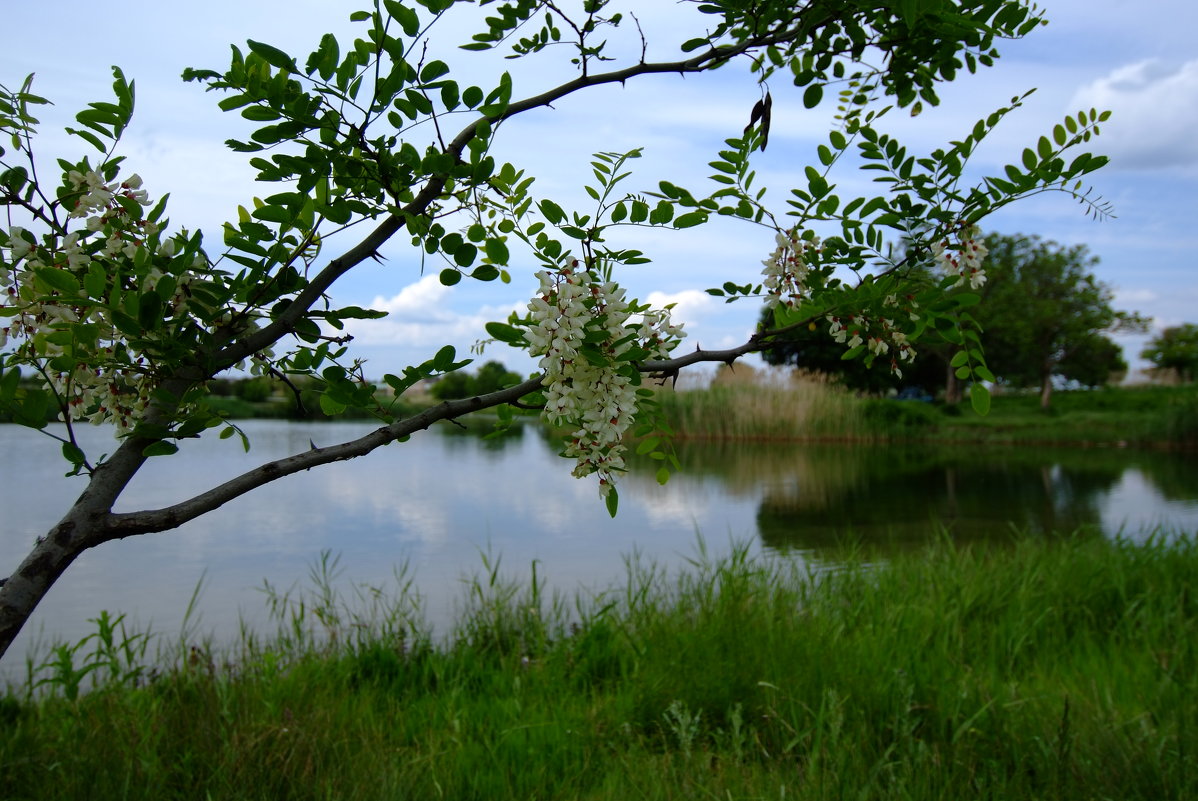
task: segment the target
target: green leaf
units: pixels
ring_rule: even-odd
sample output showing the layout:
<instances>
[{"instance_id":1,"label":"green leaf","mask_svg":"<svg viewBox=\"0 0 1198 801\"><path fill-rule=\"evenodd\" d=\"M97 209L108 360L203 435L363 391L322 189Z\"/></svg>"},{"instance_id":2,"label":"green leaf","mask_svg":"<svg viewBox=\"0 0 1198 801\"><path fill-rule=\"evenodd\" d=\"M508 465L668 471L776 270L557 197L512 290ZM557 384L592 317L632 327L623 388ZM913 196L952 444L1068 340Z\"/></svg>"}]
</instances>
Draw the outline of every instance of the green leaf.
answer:
<instances>
[{"instance_id":1,"label":"green leaf","mask_svg":"<svg viewBox=\"0 0 1198 801\"><path fill-rule=\"evenodd\" d=\"M1037 146L1037 151L1042 159L1046 159L1050 158L1053 152L1053 146L1046 136L1041 136L1038 141Z\"/></svg>"},{"instance_id":2,"label":"green leaf","mask_svg":"<svg viewBox=\"0 0 1198 801\"><path fill-rule=\"evenodd\" d=\"M247 44L250 50L260 56L274 67L290 71L297 71L294 58L283 51L268 44L247 39Z\"/></svg>"},{"instance_id":3,"label":"green leaf","mask_svg":"<svg viewBox=\"0 0 1198 801\"><path fill-rule=\"evenodd\" d=\"M63 269L52 267L35 268L35 275L49 287L65 295L78 295L81 288L79 281L70 273Z\"/></svg>"},{"instance_id":4,"label":"green leaf","mask_svg":"<svg viewBox=\"0 0 1198 801\"><path fill-rule=\"evenodd\" d=\"M619 499L618 492L615 486L611 486L605 499L605 505L610 517L614 518L617 514Z\"/></svg>"},{"instance_id":5,"label":"green leaf","mask_svg":"<svg viewBox=\"0 0 1198 801\"><path fill-rule=\"evenodd\" d=\"M430 82L446 74L450 71L448 66L445 62L438 60L434 60L426 65L420 72L420 80L425 83Z\"/></svg>"},{"instance_id":6,"label":"green leaf","mask_svg":"<svg viewBox=\"0 0 1198 801\"><path fill-rule=\"evenodd\" d=\"M660 442L660 437L650 436L642 440L638 445L635 452L639 455L644 455L656 449Z\"/></svg>"},{"instance_id":7,"label":"green leaf","mask_svg":"<svg viewBox=\"0 0 1198 801\"><path fill-rule=\"evenodd\" d=\"M160 440L149 445L143 450L142 455L148 457L168 455L172 455L178 451L178 446L170 442Z\"/></svg>"},{"instance_id":8,"label":"green leaf","mask_svg":"<svg viewBox=\"0 0 1198 801\"><path fill-rule=\"evenodd\" d=\"M975 383L970 386L971 405L976 413L983 416L987 415L990 409L991 399L990 393L983 383Z\"/></svg>"},{"instance_id":9,"label":"green leaf","mask_svg":"<svg viewBox=\"0 0 1198 801\"><path fill-rule=\"evenodd\" d=\"M252 216L265 221L283 224L291 221L292 215L287 209L279 206L269 205L265 205L252 211Z\"/></svg>"},{"instance_id":10,"label":"green leaf","mask_svg":"<svg viewBox=\"0 0 1198 801\"><path fill-rule=\"evenodd\" d=\"M241 116L247 120L263 122L278 120L282 115L279 111L265 106L252 105L244 108L241 112Z\"/></svg>"},{"instance_id":11,"label":"green leaf","mask_svg":"<svg viewBox=\"0 0 1198 801\"><path fill-rule=\"evenodd\" d=\"M470 86L463 91L461 97L462 101L468 107L473 108L479 104L484 98L483 90L477 86Z\"/></svg>"},{"instance_id":12,"label":"green leaf","mask_svg":"<svg viewBox=\"0 0 1198 801\"><path fill-rule=\"evenodd\" d=\"M440 282L445 286L453 286L459 283L462 279L462 274L457 270L450 268L445 268L440 272L439 277Z\"/></svg>"},{"instance_id":13,"label":"green leaf","mask_svg":"<svg viewBox=\"0 0 1198 801\"><path fill-rule=\"evenodd\" d=\"M956 368L967 364L969 359L968 351L962 350L956 353L950 362L950 367Z\"/></svg>"},{"instance_id":14,"label":"green leaf","mask_svg":"<svg viewBox=\"0 0 1198 801\"><path fill-rule=\"evenodd\" d=\"M513 345L521 346L525 344L523 332L519 329L510 325L498 322L490 322L485 325L486 332L496 340Z\"/></svg>"},{"instance_id":15,"label":"green leaf","mask_svg":"<svg viewBox=\"0 0 1198 801\"><path fill-rule=\"evenodd\" d=\"M469 243L463 243L457 248L453 254L454 262L461 267L469 267L473 262L477 254L477 247Z\"/></svg>"},{"instance_id":16,"label":"green leaf","mask_svg":"<svg viewBox=\"0 0 1198 801\"><path fill-rule=\"evenodd\" d=\"M493 263L499 265L507 265L510 254L506 245L502 240L496 239L487 239L484 246L487 259Z\"/></svg>"},{"instance_id":17,"label":"green leaf","mask_svg":"<svg viewBox=\"0 0 1198 801\"><path fill-rule=\"evenodd\" d=\"M974 293L961 293L954 296L954 299L958 308L963 308L973 306L981 302L981 295Z\"/></svg>"},{"instance_id":18,"label":"green leaf","mask_svg":"<svg viewBox=\"0 0 1198 801\"><path fill-rule=\"evenodd\" d=\"M1022 162L1025 168L1029 171L1034 171L1038 163L1036 153L1029 148L1025 148L1022 154Z\"/></svg>"},{"instance_id":19,"label":"green leaf","mask_svg":"<svg viewBox=\"0 0 1198 801\"><path fill-rule=\"evenodd\" d=\"M820 84L811 84L804 92L803 99L803 103L806 108L810 109L818 106L822 99L823 93L823 86Z\"/></svg>"},{"instance_id":20,"label":"green leaf","mask_svg":"<svg viewBox=\"0 0 1198 801\"><path fill-rule=\"evenodd\" d=\"M557 204L550 200L546 199L540 202L538 206L542 214L550 224L557 225L565 218L565 213Z\"/></svg>"},{"instance_id":21,"label":"green leaf","mask_svg":"<svg viewBox=\"0 0 1198 801\"><path fill-rule=\"evenodd\" d=\"M649 218L650 224L657 225L663 225L669 223L674 214L674 205L668 201L663 200L659 202L655 208L651 211Z\"/></svg>"},{"instance_id":22,"label":"green leaf","mask_svg":"<svg viewBox=\"0 0 1198 801\"><path fill-rule=\"evenodd\" d=\"M63 442L61 449L63 457L73 465L83 465L86 461L86 457L84 453L78 446L71 442Z\"/></svg>"},{"instance_id":23,"label":"green leaf","mask_svg":"<svg viewBox=\"0 0 1198 801\"><path fill-rule=\"evenodd\" d=\"M345 411L347 405L332 398L328 393L319 395L319 401L322 412L326 415L331 417L339 415Z\"/></svg>"},{"instance_id":24,"label":"green leaf","mask_svg":"<svg viewBox=\"0 0 1198 801\"><path fill-rule=\"evenodd\" d=\"M439 371L446 371L452 369L456 353L455 347L451 345L447 345L439 349L432 359L432 364L435 369Z\"/></svg>"},{"instance_id":25,"label":"green leaf","mask_svg":"<svg viewBox=\"0 0 1198 801\"><path fill-rule=\"evenodd\" d=\"M676 229L682 229L696 226L705 223L708 218L707 213L702 211L693 211L678 217L674 220L673 227Z\"/></svg>"}]
</instances>

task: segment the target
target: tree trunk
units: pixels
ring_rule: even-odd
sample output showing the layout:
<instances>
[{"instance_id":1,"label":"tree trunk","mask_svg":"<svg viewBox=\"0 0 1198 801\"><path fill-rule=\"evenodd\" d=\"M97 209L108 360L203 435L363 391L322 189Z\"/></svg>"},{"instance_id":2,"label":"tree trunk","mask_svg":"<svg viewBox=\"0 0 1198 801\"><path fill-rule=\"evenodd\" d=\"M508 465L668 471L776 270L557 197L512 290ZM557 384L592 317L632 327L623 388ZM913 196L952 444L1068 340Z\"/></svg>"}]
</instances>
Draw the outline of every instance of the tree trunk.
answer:
<instances>
[{"instance_id":1,"label":"tree trunk","mask_svg":"<svg viewBox=\"0 0 1198 801\"><path fill-rule=\"evenodd\" d=\"M109 527L112 506L132 477L145 461L142 451L152 440L127 438L108 461L94 470L86 488L60 522L41 538L11 576L0 584L0 661L38 605L65 570L87 549L114 537Z\"/></svg>"},{"instance_id":2,"label":"tree trunk","mask_svg":"<svg viewBox=\"0 0 1198 801\"><path fill-rule=\"evenodd\" d=\"M950 364L947 368L945 391L945 404L952 406L958 405L962 401L963 395L963 389L959 380L956 375L954 368Z\"/></svg>"},{"instance_id":3,"label":"tree trunk","mask_svg":"<svg viewBox=\"0 0 1198 801\"><path fill-rule=\"evenodd\" d=\"M84 549L77 546L79 531L72 515L68 515L45 536L39 538L35 546L13 574L0 587L0 661L49 589Z\"/></svg>"},{"instance_id":4,"label":"tree trunk","mask_svg":"<svg viewBox=\"0 0 1198 801\"><path fill-rule=\"evenodd\" d=\"M1040 394L1040 407L1043 412L1050 408L1050 402L1052 389L1051 372L1042 374Z\"/></svg>"}]
</instances>

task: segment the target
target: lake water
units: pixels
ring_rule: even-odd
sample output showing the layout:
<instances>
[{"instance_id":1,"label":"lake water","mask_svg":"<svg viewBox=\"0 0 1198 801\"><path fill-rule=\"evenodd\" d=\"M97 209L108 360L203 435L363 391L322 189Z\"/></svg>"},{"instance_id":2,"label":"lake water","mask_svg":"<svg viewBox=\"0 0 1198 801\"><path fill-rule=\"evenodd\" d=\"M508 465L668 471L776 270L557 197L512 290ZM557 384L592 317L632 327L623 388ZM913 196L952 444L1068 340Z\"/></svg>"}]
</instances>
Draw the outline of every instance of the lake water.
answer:
<instances>
[{"instance_id":1,"label":"lake water","mask_svg":"<svg viewBox=\"0 0 1198 801\"><path fill-rule=\"evenodd\" d=\"M203 579L197 630L221 639L235 637L241 619L256 627L265 624L264 580L281 589L304 581L323 550L340 554L341 586L389 584L397 566L406 562L432 624L445 627L459 607L465 578L482 573L484 554L500 559L504 577L527 578L533 561L551 589L597 591L620 581L629 554L673 568L695 555L700 535L710 554L721 555L736 541L767 557L833 563L844 535L901 548L929 540L941 523L962 541L1008 537L1012 526L1042 532L1090 528L1098 535L1142 538L1158 526L1170 534L1198 532L1198 477L1194 455L1107 449L1015 449L815 446L771 443L679 443L683 471L662 488L653 478L654 463L635 464L621 483L620 515L610 520L592 481L577 481L539 427L529 425L502 439L484 440L449 427L426 432L365 457L285 478L173 531L112 542L84 554L49 594L7 658L0 675L14 676L32 643L81 637L98 611L124 612L135 625L173 636L178 632L194 588ZM371 425L249 421L243 424L254 446L247 455L236 441L210 437L184 443L180 456L154 459L129 488L118 510L129 511L173 504L265 461L366 433ZM66 478L56 443L24 428L0 424L0 573L8 575L36 537L53 525L84 485L80 478ZM93 454L112 448L106 432L88 429Z\"/></svg>"}]
</instances>

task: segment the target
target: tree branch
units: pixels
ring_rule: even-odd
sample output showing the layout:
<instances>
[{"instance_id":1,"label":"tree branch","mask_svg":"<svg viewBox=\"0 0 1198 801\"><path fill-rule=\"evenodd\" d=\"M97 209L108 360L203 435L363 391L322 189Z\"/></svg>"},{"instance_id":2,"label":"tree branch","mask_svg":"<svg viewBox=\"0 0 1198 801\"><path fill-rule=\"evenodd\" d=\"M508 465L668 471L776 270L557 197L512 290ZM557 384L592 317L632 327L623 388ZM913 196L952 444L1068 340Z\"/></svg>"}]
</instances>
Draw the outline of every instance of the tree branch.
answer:
<instances>
[{"instance_id":1,"label":"tree branch","mask_svg":"<svg viewBox=\"0 0 1198 801\"><path fill-rule=\"evenodd\" d=\"M323 465L363 456L382 446L427 428L439 421L451 421L468 414L507 403L518 405L519 399L539 389L543 379L538 375L512 387L469 398L446 401L408 418L377 429L362 437L336 445L307 451L264 464L188 500L161 509L109 515L100 541L169 530L215 509L257 488L289 475ZM639 368L641 372L657 377L676 375L684 367L703 362L731 363L744 355L769 347L763 340L770 332L761 332L754 335L742 345L724 350L696 350L676 358L642 363Z\"/></svg>"},{"instance_id":2,"label":"tree branch","mask_svg":"<svg viewBox=\"0 0 1198 801\"><path fill-rule=\"evenodd\" d=\"M219 370L232 365L271 345L293 330L295 325L339 278L376 252L403 227L408 218L421 216L441 194L449 178L441 173L431 177L412 201L390 215L358 244L327 264L295 298L288 308L269 324L240 340L234 341L218 353L215 360ZM458 159L481 126L502 121L539 107L545 107L580 90L599 85L625 82L640 75L670 73L688 74L714 69L752 50L793 40L810 28L811 24L798 24L775 33L756 37L735 45L717 46L689 59L669 62L642 63L596 75L583 75L537 95L510 103L502 113L483 117L462 129L445 149L444 153Z\"/></svg>"}]
</instances>

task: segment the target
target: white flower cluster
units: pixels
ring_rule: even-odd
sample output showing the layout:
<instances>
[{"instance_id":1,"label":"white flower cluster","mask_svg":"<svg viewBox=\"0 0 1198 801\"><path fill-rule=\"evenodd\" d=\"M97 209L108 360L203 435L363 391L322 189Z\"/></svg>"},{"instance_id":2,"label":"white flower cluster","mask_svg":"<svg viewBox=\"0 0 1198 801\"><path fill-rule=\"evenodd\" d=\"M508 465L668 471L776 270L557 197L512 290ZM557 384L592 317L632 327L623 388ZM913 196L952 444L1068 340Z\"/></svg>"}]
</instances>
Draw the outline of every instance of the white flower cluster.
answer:
<instances>
[{"instance_id":1,"label":"white flower cluster","mask_svg":"<svg viewBox=\"0 0 1198 801\"><path fill-rule=\"evenodd\" d=\"M553 425L575 427L563 454L578 461L572 475L583 477L597 472L601 495L608 496L614 483L613 473L624 470L622 437L632 422L637 406L637 374L628 356L636 349L642 358L663 358L685 333L671 321L669 310L636 312L624 298L624 290L611 281L601 281L574 261L568 268L539 272L540 289L528 306L533 324L526 335L531 355L540 356L546 405L542 416Z\"/></svg>"},{"instance_id":2,"label":"white flower cluster","mask_svg":"<svg viewBox=\"0 0 1198 801\"><path fill-rule=\"evenodd\" d=\"M78 193L68 217L85 220L86 230L46 234L40 241L30 232L15 226L8 230L7 254L0 247L0 318L0 347L6 346L10 338L21 341L14 354L26 363L41 365L52 387L69 411L68 419L114 423L119 433L129 430L148 403L151 389L145 358L129 351L103 302L106 298L91 298L86 288L88 275L100 267L106 289L118 273L129 278L137 274L134 264L150 262L146 241L157 233L157 225L127 212L121 201L147 206L151 203L136 174L119 181L107 181L96 172L71 171L66 176L65 187ZM169 277L172 295L164 304L170 317L179 312L185 300L188 275ZM135 292L152 292L166 276L155 266L137 276ZM159 246L160 255L171 256L175 243L168 239ZM64 270L61 280L48 280L48 270ZM66 287L81 286L74 295Z\"/></svg>"},{"instance_id":3,"label":"white flower cluster","mask_svg":"<svg viewBox=\"0 0 1198 801\"><path fill-rule=\"evenodd\" d=\"M932 247L933 257L946 274L957 274L959 278L955 286L964 286L967 282L971 289L978 289L986 282L986 275L982 267L982 263L988 251L976 225L963 228L958 234L958 241L955 245L947 239L936 242Z\"/></svg>"},{"instance_id":4,"label":"white flower cluster","mask_svg":"<svg viewBox=\"0 0 1198 801\"><path fill-rule=\"evenodd\" d=\"M822 242L818 236L801 237L797 228L787 232L778 232L776 236L776 247L770 257L763 261L765 268L762 273L765 277L763 284L767 294L765 303L768 308L773 308L781 304L791 308L799 304L807 291L806 281L810 270L809 261L811 254L819 254Z\"/></svg>"},{"instance_id":5,"label":"white flower cluster","mask_svg":"<svg viewBox=\"0 0 1198 801\"><path fill-rule=\"evenodd\" d=\"M916 352L909 342L907 334L898 327L893 319L884 317L875 319L859 314L844 319L828 314L825 319L830 323L829 334L839 343L851 349L864 345L876 357L889 356L891 370L897 377L902 378L901 362L913 363ZM885 299L884 305L891 306L898 305L898 299L892 295ZM919 316L910 310L909 315L912 320L917 320ZM907 298L911 309L915 308L914 299Z\"/></svg>"}]
</instances>

